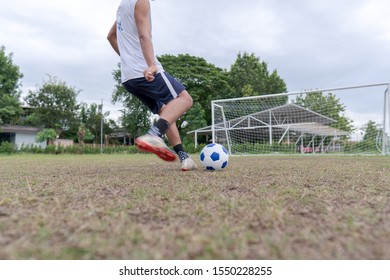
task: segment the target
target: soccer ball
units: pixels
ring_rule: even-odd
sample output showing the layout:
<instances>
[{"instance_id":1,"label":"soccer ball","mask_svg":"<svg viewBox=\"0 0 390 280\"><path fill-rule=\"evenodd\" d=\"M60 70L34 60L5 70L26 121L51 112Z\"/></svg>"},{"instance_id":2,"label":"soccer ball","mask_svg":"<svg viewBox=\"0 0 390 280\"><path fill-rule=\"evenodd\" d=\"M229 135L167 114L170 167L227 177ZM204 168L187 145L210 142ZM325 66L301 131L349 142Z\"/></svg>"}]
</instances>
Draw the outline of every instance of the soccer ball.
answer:
<instances>
[{"instance_id":1,"label":"soccer ball","mask_svg":"<svg viewBox=\"0 0 390 280\"><path fill-rule=\"evenodd\" d=\"M222 170L227 167L229 158L228 152L225 147L219 144L209 144L203 148L200 155L200 159L203 166L209 171Z\"/></svg>"}]
</instances>

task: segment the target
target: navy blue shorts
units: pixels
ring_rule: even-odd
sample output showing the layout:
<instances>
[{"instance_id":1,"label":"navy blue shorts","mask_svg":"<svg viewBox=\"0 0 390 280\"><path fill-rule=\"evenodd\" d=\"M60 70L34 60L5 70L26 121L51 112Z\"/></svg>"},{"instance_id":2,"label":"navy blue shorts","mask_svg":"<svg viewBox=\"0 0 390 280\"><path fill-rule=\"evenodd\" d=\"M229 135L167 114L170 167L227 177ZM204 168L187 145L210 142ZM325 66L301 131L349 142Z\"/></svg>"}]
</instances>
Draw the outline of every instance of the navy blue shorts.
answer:
<instances>
[{"instance_id":1,"label":"navy blue shorts","mask_svg":"<svg viewBox=\"0 0 390 280\"><path fill-rule=\"evenodd\" d=\"M183 85L166 72L162 72L164 73L159 73L155 76L155 80L153 82L149 82L144 78L132 79L123 83L124 86L127 91L136 97L151 110L154 114L158 114L163 106L167 104L178 96L182 92L186 89Z\"/></svg>"}]
</instances>

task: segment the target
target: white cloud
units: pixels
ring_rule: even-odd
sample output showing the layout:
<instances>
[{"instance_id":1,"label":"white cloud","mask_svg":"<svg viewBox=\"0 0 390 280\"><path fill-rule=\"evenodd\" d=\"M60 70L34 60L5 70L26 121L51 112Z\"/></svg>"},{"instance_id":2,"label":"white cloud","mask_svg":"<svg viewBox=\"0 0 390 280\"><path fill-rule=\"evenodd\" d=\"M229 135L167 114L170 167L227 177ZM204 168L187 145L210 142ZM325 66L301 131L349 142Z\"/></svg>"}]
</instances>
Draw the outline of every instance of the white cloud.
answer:
<instances>
[{"instance_id":1,"label":"white cloud","mask_svg":"<svg viewBox=\"0 0 390 280\"><path fill-rule=\"evenodd\" d=\"M360 129L370 121L373 121L378 124L383 123L383 113L379 112L374 112L368 113L360 112L346 111L345 114L350 119L354 120L354 127L358 128Z\"/></svg>"},{"instance_id":2,"label":"white cloud","mask_svg":"<svg viewBox=\"0 0 390 280\"><path fill-rule=\"evenodd\" d=\"M385 41L388 43L390 40L390 19L389 15L390 6L390 2L386 0L373 0L371 1L367 1L359 5L355 5L351 7L351 11L348 16L348 23L347 28L352 31L360 33L364 32L376 39Z\"/></svg>"}]
</instances>

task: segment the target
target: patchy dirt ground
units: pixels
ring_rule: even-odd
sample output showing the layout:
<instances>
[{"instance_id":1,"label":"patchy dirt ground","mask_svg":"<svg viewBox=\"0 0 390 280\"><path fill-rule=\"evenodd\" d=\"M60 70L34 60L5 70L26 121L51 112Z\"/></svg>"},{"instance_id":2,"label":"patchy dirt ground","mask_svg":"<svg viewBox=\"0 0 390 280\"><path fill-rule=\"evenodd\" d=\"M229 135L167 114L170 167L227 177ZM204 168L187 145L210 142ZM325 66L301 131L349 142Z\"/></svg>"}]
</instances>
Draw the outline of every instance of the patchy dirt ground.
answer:
<instances>
[{"instance_id":1,"label":"patchy dirt ground","mask_svg":"<svg viewBox=\"0 0 390 280\"><path fill-rule=\"evenodd\" d=\"M172 164L166 163L151 155L69 156L46 156L21 155L15 156L0 156L0 259L234 259L390 259L390 157L336 157L326 156L264 157L233 157L227 170L220 172L208 172L201 170L185 173L178 171L178 163Z\"/></svg>"}]
</instances>

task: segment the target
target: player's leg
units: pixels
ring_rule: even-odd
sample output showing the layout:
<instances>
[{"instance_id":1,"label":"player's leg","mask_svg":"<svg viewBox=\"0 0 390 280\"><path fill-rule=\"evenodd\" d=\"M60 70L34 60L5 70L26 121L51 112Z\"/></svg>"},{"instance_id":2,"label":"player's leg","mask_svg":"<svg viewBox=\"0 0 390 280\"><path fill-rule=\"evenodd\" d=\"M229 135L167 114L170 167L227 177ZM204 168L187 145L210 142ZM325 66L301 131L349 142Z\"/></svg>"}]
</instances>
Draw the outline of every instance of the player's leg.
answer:
<instances>
[{"instance_id":1,"label":"player's leg","mask_svg":"<svg viewBox=\"0 0 390 280\"><path fill-rule=\"evenodd\" d=\"M166 133L171 143L175 147L175 151L182 157L182 162L187 159L182 156L186 155L182 148L180 136L175 122L188 111L192 106L193 102L192 98L186 90L184 86L167 73L157 74L154 83L143 83L141 87L137 87L136 95L150 108L153 113L158 113L160 118L151 128L146 135L139 137L135 140L137 146L140 150L152 152L164 160L169 161L175 160L176 156L169 150L161 138ZM134 92L131 88L127 88L130 92ZM134 85L134 81L130 82ZM194 169L192 166L190 169Z\"/></svg>"},{"instance_id":2,"label":"player's leg","mask_svg":"<svg viewBox=\"0 0 390 280\"><path fill-rule=\"evenodd\" d=\"M197 167L195 163L185 151L183 147L179 132L176 123L174 123L170 125L170 126L166 131L166 135L170 143L174 149L178 156L181 163L181 170L184 171L188 171L197 169Z\"/></svg>"},{"instance_id":3,"label":"player's leg","mask_svg":"<svg viewBox=\"0 0 390 280\"><path fill-rule=\"evenodd\" d=\"M159 113L160 119L152 127L147 134L136 139L136 142L139 149L145 151L153 152L162 159L168 161L175 161L171 151L161 143L161 137L164 133L167 137L174 150L178 156L181 163L181 170L186 171L197 169L197 167L195 163L184 150L178 129L175 121L182 116L192 105L192 98L187 91L183 90L177 98L172 100L166 105L162 107ZM158 145L161 149L154 151L153 145ZM155 138L151 136L158 136Z\"/></svg>"},{"instance_id":4,"label":"player's leg","mask_svg":"<svg viewBox=\"0 0 390 280\"><path fill-rule=\"evenodd\" d=\"M169 123L163 120L159 120L157 125L152 126L148 133L136 139L135 143L138 149L145 152L150 152L155 154L162 159L166 161L175 161L177 157L176 156L175 152L170 150L167 146L162 138L161 139L160 131L163 132L169 127ZM160 76L160 83L151 83L147 82L144 78L133 79L128 81L123 84L127 91L133 95L141 101L144 105L150 109L153 114L158 114L161 108L165 105L158 101L159 92L157 91L161 88L162 80Z\"/></svg>"}]
</instances>

